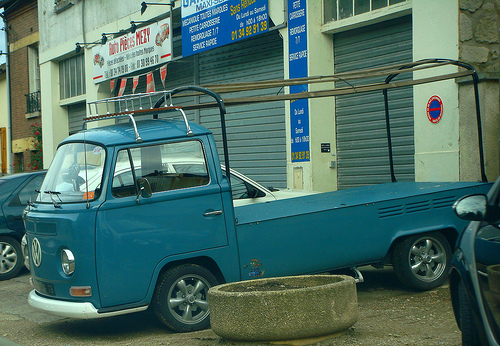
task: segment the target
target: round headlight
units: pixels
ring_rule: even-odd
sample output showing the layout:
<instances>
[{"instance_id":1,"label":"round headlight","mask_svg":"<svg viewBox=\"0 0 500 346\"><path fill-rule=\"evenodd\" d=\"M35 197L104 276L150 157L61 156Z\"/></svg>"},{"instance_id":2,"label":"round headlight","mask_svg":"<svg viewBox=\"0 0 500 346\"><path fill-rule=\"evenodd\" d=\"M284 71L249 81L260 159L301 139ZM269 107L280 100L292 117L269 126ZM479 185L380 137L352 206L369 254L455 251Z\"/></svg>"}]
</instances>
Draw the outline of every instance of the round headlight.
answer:
<instances>
[{"instance_id":1,"label":"round headlight","mask_svg":"<svg viewBox=\"0 0 500 346\"><path fill-rule=\"evenodd\" d=\"M61 263L63 271L66 275L71 275L74 273L75 269L75 261L73 253L68 249L63 249L61 252Z\"/></svg>"}]
</instances>

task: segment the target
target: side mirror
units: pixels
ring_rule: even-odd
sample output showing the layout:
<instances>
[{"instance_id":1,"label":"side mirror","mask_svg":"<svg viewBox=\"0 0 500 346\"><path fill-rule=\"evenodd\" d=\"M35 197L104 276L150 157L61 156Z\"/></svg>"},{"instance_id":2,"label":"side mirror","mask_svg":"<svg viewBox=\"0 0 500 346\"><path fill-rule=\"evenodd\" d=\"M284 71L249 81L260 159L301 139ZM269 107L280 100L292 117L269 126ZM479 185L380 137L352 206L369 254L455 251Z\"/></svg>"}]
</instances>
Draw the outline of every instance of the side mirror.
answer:
<instances>
[{"instance_id":1,"label":"side mirror","mask_svg":"<svg viewBox=\"0 0 500 346\"><path fill-rule=\"evenodd\" d=\"M472 195L466 196L458 200L453 206L454 211L457 216L462 219L470 221L482 221L486 219L488 210L488 201L486 195L479 194L477 195Z\"/></svg>"},{"instance_id":2,"label":"side mirror","mask_svg":"<svg viewBox=\"0 0 500 346\"><path fill-rule=\"evenodd\" d=\"M140 190L137 196L136 201L139 202L139 196L141 196L144 198L150 198L152 195L152 191L151 186L149 182L146 178L140 178L137 180Z\"/></svg>"}]
</instances>

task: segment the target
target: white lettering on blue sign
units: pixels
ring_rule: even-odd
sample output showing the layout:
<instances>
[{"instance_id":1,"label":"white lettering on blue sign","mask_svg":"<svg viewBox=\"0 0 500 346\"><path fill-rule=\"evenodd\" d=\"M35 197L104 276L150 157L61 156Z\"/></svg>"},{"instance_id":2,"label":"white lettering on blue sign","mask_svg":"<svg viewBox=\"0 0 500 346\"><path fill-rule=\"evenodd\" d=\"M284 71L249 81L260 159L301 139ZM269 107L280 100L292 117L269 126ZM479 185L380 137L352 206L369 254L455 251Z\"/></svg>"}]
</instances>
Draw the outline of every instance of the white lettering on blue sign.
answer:
<instances>
[{"instance_id":1,"label":"white lettering on blue sign","mask_svg":"<svg viewBox=\"0 0 500 346\"><path fill-rule=\"evenodd\" d=\"M193 15L197 13L227 2L229 0L183 0L182 5L182 17L184 18Z\"/></svg>"}]
</instances>

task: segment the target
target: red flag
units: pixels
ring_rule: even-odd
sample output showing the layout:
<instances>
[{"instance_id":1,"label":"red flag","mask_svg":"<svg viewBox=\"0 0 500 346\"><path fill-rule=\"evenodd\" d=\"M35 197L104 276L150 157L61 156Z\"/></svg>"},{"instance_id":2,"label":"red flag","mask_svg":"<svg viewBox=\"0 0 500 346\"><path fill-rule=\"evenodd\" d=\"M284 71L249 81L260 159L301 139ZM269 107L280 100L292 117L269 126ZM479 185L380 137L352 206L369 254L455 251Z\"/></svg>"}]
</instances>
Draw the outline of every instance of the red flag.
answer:
<instances>
[{"instance_id":1,"label":"red flag","mask_svg":"<svg viewBox=\"0 0 500 346\"><path fill-rule=\"evenodd\" d=\"M139 80L139 76L134 76L133 79L133 84L132 93L135 93L135 91L138 85Z\"/></svg>"},{"instance_id":2,"label":"red flag","mask_svg":"<svg viewBox=\"0 0 500 346\"><path fill-rule=\"evenodd\" d=\"M124 92L126 86L127 80L127 78L122 78L120 84L120 90L119 88L118 96L122 96Z\"/></svg>"},{"instance_id":3,"label":"red flag","mask_svg":"<svg viewBox=\"0 0 500 346\"><path fill-rule=\"evenodd\" d=\"M165 81L167 74L167 65L165 65L160 68L160 72L161 80L164 88L165 90Z\"/></svg>"},{"instance_id":4,"label":"red flag","mask_svg":"<svg viewBox=\"0 0 500 346\"><path fill-rule=\"evenodd\" d=\"M114 89L115 84L117 80L118 79L112 79L110 82L110 90L113 91Z\"/></svg>"},{"instance_id":5,"label":"red flag","mask_svg":"<svg viewBox=\"0 0 500 346\"><path fill-rule=\"evenodd\" d=\"M146 91L147 93L154 92L155 92L155 87L153 74L154 73L151 72L147 73L147 84Z\"/></svg>"}]
</instances>

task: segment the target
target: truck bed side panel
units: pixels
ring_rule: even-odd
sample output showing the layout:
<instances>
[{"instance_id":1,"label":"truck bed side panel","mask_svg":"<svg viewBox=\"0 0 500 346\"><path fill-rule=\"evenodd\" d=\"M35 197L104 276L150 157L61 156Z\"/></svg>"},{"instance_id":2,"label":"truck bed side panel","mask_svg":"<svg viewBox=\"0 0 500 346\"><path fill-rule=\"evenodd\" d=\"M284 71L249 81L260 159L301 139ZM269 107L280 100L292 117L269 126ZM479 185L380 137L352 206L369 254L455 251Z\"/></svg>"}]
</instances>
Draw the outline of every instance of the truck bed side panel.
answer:
<instances>
[{"instance_id":1,"label":"truck bed side panel","mask_svg":"<svg viewBox=\"0 0 500 346\"><path fill-rule=\"evenodd\" d=\"M319 272L339 268L378 262L384 258L394 240L400 236L449 228L459 230L464 228L466 223L455 216L451 207L458 197L472 193L482 193L487 191L489 184L456 183L443 185L428 184L394 184L327 193L236 208L236 214L238 219L237 232L240 256L242 280L262 274L266 277Z\"/></svg>"}]
</instances>

